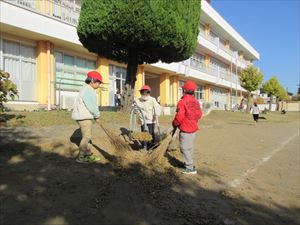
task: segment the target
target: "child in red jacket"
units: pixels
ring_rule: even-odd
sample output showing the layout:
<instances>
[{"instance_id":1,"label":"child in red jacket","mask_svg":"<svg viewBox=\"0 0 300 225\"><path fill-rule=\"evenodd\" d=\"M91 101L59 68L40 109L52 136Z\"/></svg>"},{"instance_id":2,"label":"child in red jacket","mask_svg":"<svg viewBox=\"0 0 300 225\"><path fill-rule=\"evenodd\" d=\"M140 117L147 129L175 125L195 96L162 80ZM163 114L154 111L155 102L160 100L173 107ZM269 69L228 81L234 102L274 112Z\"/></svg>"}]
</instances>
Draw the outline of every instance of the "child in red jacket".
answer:
<instances>
[{"instance_id":1,"label":"child in red jacket","mask_svg":"<svg viewBox=\"0 0 300 225\"><path fill-rule=\"evenodd\" d=\"M198 127L198 120L202 117L202 113L199 102L194 98L194 93L197 87L193 81L187 81L182 88L183 88L184 94L180 101L178 103L175 117L172 123L174 128L179 128L180 132L179 140L180 142L180 149L183 154L184 159L185 163L185 168L181 171L185 174L197 174L197 172L193 162L194 141L196 132L199 128Z\"/></svg>"}]
</instances>

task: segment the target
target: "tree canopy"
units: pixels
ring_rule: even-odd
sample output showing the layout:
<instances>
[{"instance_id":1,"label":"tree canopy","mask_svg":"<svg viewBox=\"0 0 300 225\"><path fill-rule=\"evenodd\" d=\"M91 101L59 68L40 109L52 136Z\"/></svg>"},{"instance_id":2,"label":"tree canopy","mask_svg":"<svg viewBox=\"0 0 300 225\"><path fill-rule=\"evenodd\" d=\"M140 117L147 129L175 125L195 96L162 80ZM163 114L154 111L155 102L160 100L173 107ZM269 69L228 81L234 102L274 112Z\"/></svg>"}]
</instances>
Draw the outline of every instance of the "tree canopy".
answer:
<instances>
[{"instance_id":1,"label":"tree canopy","mask_svg":"<svg viewBox=\"0 0 300 225\"><path fill-rule=\"evenodd\" d=\"M125 0L85 0L82 5L79 22L77 29L80 41L90 51L113 60L124 63L128 63L130 58L134 57L138 64L147 63L154 63L160 60L167 63L184 60L190 57L194 52L197 42L197 38L199 30L200 12L200 1L198 0L131 0L123 1Z\"/></svg>"},{"instance_id":2,"label":"tree canopy","mask_svg":"<svg viewBox=\"0 0 300 225\"><path fill-rule=\"evenodd\" d=\"M289 99L289 97L287 91L280 85L280 86L277 97L280 99L278 100L285 101Z\"/></svg>"},{"instance_id":3,"label":"tree canopy","mask_svg":"<svg viewBox=\"0 0 300 225\"><path fill-rule=\"evenodd\" d=\"M263 86L263 90L271 96L278 96L278 95L280 91L281 86L276 76L272 76L268 81L267 80Z\"/></svg>"},{"instance_id":4,"label":"tree canopy","mask_svg":"<svg viewBox=\"0 0 300 225\"><path fill-rule=\"evenodd\" d=\"M259 89L262 83L263 79L263 75L256 67L252 66L247 66L242 72L240 78L241 86L249 92L251 92Z\"/></svg>"},{"instance_id":5,"label":"tree canopy","mask_svg":"<svg viewBox=\"0 0 300 225\"><path fill-rule=\"evenodd\" d=\"M85 0L82 5L77 32L80 40L84 47L100 56L123 63L127 64L127 72L122 100L123 109L128 110L133 100L137 68L139 64L149 63L150 64L160 61L168 63L175 62L184 60L190 57L194 52L197 44L199 29L201 5L201 0L112 0Z\"/></svg>"}]
</instances>

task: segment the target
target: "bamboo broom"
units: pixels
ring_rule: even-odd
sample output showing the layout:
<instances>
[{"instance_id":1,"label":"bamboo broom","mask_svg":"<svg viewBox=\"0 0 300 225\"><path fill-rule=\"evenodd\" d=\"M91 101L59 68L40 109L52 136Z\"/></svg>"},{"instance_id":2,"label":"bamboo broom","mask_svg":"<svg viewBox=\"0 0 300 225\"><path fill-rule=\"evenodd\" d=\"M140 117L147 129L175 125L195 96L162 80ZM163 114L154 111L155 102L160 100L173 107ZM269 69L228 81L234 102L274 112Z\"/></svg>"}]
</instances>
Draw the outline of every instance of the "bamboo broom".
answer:
<instances>
[{"instance_id":1,"label":"bamboo broom","mask_svg":"<svg viewBox=\"0 0 300 225\"><path fill-rule=\"evenodd\" d=\"M153 164L161 161L165 153L169 146L170 142L171 142L173 137L175 133L177 128L174 128L167 136L166 138L161 141L158 147L151 152L148 156L148 160L147 160L149 164Z\"/></svg>"},{"instance_id":2,"label":"bamboo broom","mask_svg":"<svg viewBox=\"0 0 300 225\"><path fill-rule=\"evenodd\" d=\"M103 130L105 132L109 139L110 143L114 146L116 150L121 150L130 151L132 150L130 146L123 140L118 135L114 134L114 132L102 123L98 123Z\"/></svg>"}]
</instances>

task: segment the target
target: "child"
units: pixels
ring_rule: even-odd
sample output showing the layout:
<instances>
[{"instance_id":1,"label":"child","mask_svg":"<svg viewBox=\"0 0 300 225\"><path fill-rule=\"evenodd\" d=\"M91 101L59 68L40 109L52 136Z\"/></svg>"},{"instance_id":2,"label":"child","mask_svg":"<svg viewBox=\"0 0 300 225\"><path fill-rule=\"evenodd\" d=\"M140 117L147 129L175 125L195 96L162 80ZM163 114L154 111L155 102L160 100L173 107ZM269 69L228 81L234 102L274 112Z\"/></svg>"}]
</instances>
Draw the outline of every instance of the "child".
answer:
<instances>
[{"instance_id":1,"label":"child","mask_svg":"<svg viewBox=\"0 0 300 225\"><path fill-rule=\"evenodd\" d=\"M145 118L147 127L149 132L152 136L152 140L151 144L153 145L155 141L155 131L154 133L155 128L155 124L157 121L157 117L160 116L161 112L161 108L156 99L150 96L151 92L151 87L147 85L144 85L140 90L141 97L135 100L136 105L140 108ZM142 123L141 130L144 131L144 125L142 120Z\"/></svg>"},{"instance_id":2,"label":"child","mask_svg":"<svg viewBox=\"0 0 300 225\"><path fill-rule=\"evenodd\" d=\"M254 102L253 106L251 108L251 113L253 114L253 118L255 125L257 124L259 117L259 108L256 102Z\"/></svg>"},{"instance_id":3,"label":"child","mask_svg":"<svg viewBox=\"0 0 300 225\"><path fill-rule=\"evenodd\" d=\"M96 71L91 71L87 73L87 77L85 81L86 84L82 87L75 101L74 108L72 114L72 119L76 120L81 130L82 135L82 139L79 146L79 154L76 160L79 163L92 163L100 160L100 156L95 156L91 151L92 126L92 121L94 120L99 124L99 118L100 114L97 102L97 98L95 90L98 89L102 82L102 77L100 73Z\"/></svg>"},{"instance_id":4,"label":"child","mask_svg":"<svg viewBox=\"0 0 300 225\"><path fill-rule=\"evenodd\" d=\"M183 154L184 159L185 163L185 167L182 169L182 173L187 174L197 174L197 172L193 162L194 141L196 132L199 128L198 127L198 120L202 117L202 113L199 102L195 98L193 95L197 87L193 81L187 81L182 88L183 88L184 95L178 103L175 117L172 123L174 128L179 128L180 132L179 140L180 142L180 149Z\"/></svg>"}]
</instances>

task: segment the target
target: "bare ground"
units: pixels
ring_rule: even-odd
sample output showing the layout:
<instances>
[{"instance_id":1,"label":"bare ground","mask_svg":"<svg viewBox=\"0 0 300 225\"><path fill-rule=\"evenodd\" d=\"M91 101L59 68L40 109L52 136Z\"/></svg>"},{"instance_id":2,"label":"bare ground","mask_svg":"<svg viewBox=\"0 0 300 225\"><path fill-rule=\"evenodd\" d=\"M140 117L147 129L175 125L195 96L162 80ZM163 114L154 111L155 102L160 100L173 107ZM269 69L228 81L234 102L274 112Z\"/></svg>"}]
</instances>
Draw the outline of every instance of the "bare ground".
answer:
<instances>
[{"instance_id":1,"label":"bare ground","mask_svg":"<svg viewBox=\"0 0 300 225\"><path fill-rule=\"evenodd\" d=\"M181 175L178 169L182 159L179 150L167 154L164 168L159 165L148 168L140 161L147 153L137 151L126 157L126 163L122 162L122 152L115 150L102 130L98 127L94 126L94 152L103 158L100 163L89 165L77 164L74 160L80 135L76 125L58 125L42 128L2 127L0 137L0 199L1 203L0 214L0 225L38 225L133 224L206 224L210 225L225 224L289 224L287 225L300 224L299 143L299 116L292 121L280 122L263 121L255 126L248 120L235 120L223 118L208 118L203 121L197 137L195 151L195 163L199 172L196 176ZM120 128L127 125L110 123L110 128L114 129L116 133L120 133ZM170 125L166 122L161 124L164 131Z\"/></svg>"}]
</instances>

